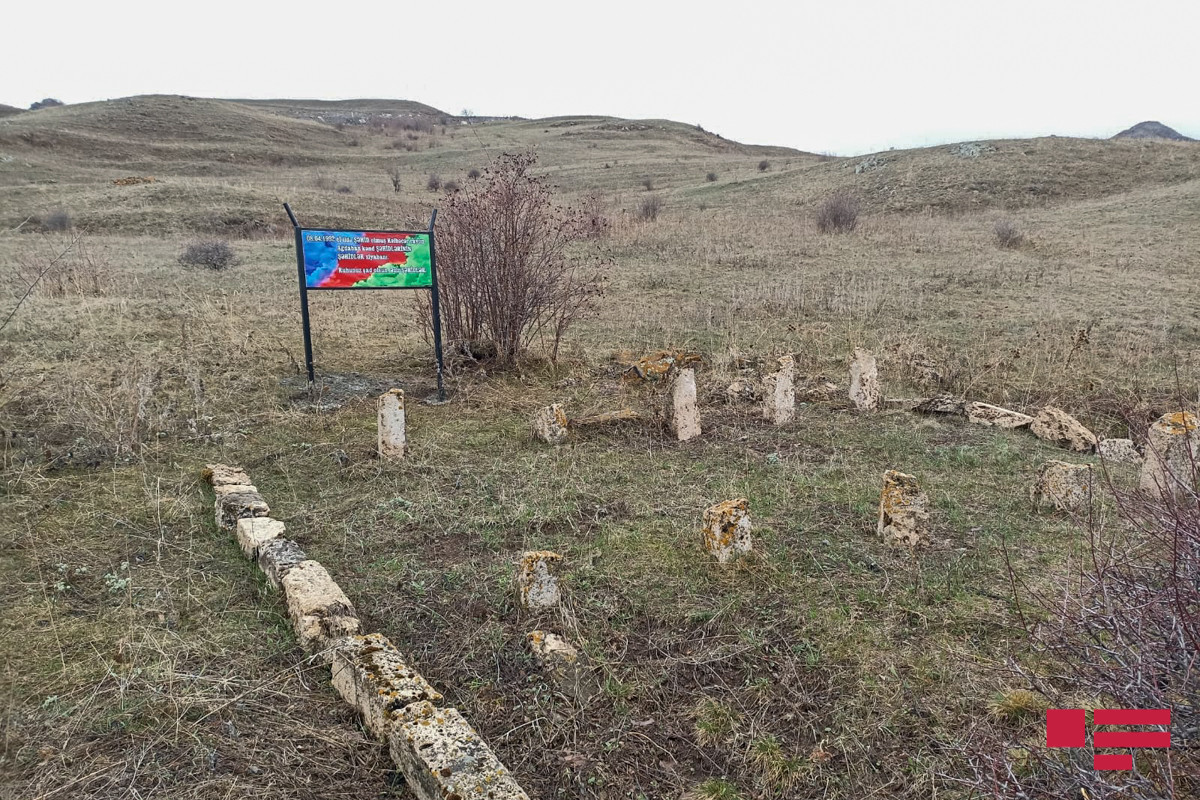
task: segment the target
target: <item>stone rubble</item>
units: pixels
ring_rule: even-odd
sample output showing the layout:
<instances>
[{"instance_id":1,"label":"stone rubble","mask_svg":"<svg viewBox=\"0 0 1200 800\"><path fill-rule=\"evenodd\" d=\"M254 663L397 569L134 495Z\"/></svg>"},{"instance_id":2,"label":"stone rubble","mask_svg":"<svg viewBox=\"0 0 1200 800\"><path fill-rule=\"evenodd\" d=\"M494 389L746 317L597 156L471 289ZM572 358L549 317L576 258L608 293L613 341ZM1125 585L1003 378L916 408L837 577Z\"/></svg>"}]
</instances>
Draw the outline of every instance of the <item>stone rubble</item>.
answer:
<instances>
[{"instance_id":1,"label":"stone rubble","mask_svg":"<svg viewBox=\"0 0 1200 800\"><path fill-rule=\"evenodd\" d=\"M1144 458L1132 440L1127 438L1117 439L1106 439L1098 440L1097 447L1097 453L1105 462L1123 464L1142 465Z\"/></svg>"},{"instance_id":2,"label":"stone rubble","mask_svg":"<svg viewBox=\"0 0 1200 800\"><path fill-rule=\"evenodd\" d=\"M1094 472L1091 464L1074 464L1056 460L1049 460L1039 468L1036 480L1030 491L1031 500L1035 508L1048 504L1058 510L1073 514L1084 514L1090 508L1095 491Z\"/></svg>"},{"instance_id":3,"label":"stone rubble","mask_svg":"<svg viewBox=\"0 0 1200 800\"><path fill-rule=\"evenodd\" d=\"M543 670L554 682L562 693L575 699L584 705L600 692L602 688L595 671L590 665L586 657L564 638L553 633L537 630L527 633L527 642L535 659Z\"/></svg>"},{"instance_id":4,"label":"stone rubble","mask_svg":"<svg viewBox=\"0 0 1200 800\"><path fill-rule=\"evenodd\" d=\"M1045 406L1037 412L1030 427L1031 431L1035 436L1069 450L1080 453L1090 453L1096 448L1097 437L1076 419L1065 411L1052 406Z\"/></svg>"},{"instance_id":5,"label":"stone rubble","mask_svg":"<svg viewBox=\"0 0 1200 800\"><path fill-rule=\"evenodd\" d=\"M969 421L978 424L1008 429L1027 427L1033 423L1033 417L1025 414L982 402L971 402L966 405L965 410Z\"/></svg>"}]
</instances>

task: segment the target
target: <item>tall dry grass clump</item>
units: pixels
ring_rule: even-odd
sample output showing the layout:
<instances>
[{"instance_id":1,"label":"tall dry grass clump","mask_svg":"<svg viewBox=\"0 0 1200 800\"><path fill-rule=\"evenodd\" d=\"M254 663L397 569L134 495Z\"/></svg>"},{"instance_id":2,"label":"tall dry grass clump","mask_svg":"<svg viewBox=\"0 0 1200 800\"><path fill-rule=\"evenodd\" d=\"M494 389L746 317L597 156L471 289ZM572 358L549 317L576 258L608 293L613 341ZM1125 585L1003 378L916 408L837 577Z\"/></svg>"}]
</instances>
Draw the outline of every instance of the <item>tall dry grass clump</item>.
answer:
<instances>
[{"instance_id":1,"label":"tall dry grass clump","mask_svg":"<svg viewBox=\"0 0 1200 800\"><path fill-rule=\"evenodd\" d=\"M540 339L549 348L551 359L556 358L564 334L575 321L590 311L600 290L599 257L584 259L571 252L574 245L594 235L597 220L588 212L557 205L552 189L543 178L532 175L537 156L527 153L501 155L483 175L449 197L437 234L438 280L444 333L450 341L470 352L492 352L492 347L478 348L479 342L493 345L496 359L503 363L514 361ZM418 300L428 330L431 325L430 299L423 294Z\"/></svg>"},{"instance_id":2,"label":"tall dry grass clump","mask_svg":"<svg viewBox=\"0 0 1200 800\"><path fill-rule=\"evenodd\" d=\"M824 200L816 210L816 223L819 230L824 233L841 233L853 231L857 227L860 210L860 204L857 198L845 192L839 192Z\"/></svg>"}]
</instances>

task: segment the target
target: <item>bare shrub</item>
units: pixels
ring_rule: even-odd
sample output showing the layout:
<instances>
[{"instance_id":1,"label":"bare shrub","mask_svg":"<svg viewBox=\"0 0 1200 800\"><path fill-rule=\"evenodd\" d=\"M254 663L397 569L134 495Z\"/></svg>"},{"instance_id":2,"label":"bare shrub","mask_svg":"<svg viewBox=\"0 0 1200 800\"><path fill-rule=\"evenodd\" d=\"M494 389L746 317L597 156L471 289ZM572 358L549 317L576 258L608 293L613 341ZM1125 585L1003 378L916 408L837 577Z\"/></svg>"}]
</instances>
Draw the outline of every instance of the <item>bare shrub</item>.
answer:
<instances>
[{"instance_id":1,"label":"bare shrub","mask_svg":"<svg viewBox=\"0 0 1200 800\"><path fill-rule=\"evenodd\" d=\"M456 180L450 180L444 183L444 190L448 193L455 193L461 190L461 186Z\"/></svg>"},{"instance_id":2,"label":"bare shrub","mask_svg":"<svg viewBox=\"0 0 1200 800\"><path fill-rule=\"evenodd\" d=\"M344 185L337 187L336 193L341 194L352 194L353 190L351 187Z\"/></svg>"},{"instance_id":3,"label":"bare shrub","mask_svg":"<svg viewBox=\"0 0 1200 800\"><path fill-rule=\"evenodd\" d=\"M1000 248L1016 248L1020 247L1024 240L1024 235L1012 220L1007 219L997 221L994 226L993 231L996 243Z\"/></svg>"},{"instance_id":4,"label":"bare shrub","mask_svg":"<svg viewBox=\"0 0 1200 800\"><path fill-rule=\"evenodd\" d=\"M435 173L431 173L427 180L426 186L429 191L439 191L442 186L442 181L439 175Z\"/></svg>"},{"instance_id":5,"label":"bare shrub","mask_svg":"<svg viewBox=\"0 0 1200 800\"><path fill-rule=\"evenodd\" d=\"M653 177L646 177L642 180L641 185L648 191L653 191L655 185Z\"/></svg>"},{"instance_id":6,"label":"bare shrub","mask_svg":"<svg viewBox=\"0 0 1200 800\"><path fill-rule=\"evenodd\" d=\"M715 182L718 178L717 173L711 171L707 173L706 178L707 182Z\"/></svg>"},{"instance_id":7,"label":"bare shrub","mask_svg":"<svg viewBox=\"0 0 1200 800\"><path fill-rule=\"evenodd\" d=\"M1055 707L1077 707L1084 698L1118 709L1171 709L1171 728L1185 743L1170 750L1139 749L1136 772L1095 772L1090 748L1052 751L993 734L978 736L968 754L976 776L972 787L998 798L1079 796L1080 787L1093 798L1114 797L1118 784L1123 796L1151 799L1197 796L1200 786L1200 753L1185 744L1200 726L1200 546L1200 473L1194 460L1166 483L1186 487L1182 499L1167 492L1130 491L1110 485L1118 507L1118 524L1107 526L1091 518L1077 569L1047 589L1040 580L1029 586L1008 561L1019 613L1039 670L1016 666L1016 673Z\"/></svg>"},{"instance_id":8,"label":"bare shrub","mask_svg":"<svg viewBox=\"0 0 1200 800\"><path fill-rule=\"evenodd\" d=\"M331 191L336 188L336 184L334 180L328 176L321 173L317 173L314 178L314 184L315 188L326 191Z\"/></svg>"},{"instance_id":9,"label":"bare shrub","mask_svg":"<svg viewBox=\"0 0 1200 800\"><path fill-rule=\"evenodd\" d=\"M102 252L93 247L83 235L77 233L71 240L60 240L51 248L26 248L14 261L14 272L17 285L29 290L33 294L57 298L70 297L103 296L111 290L114 283L110 264Z\"/></svg>"},{"instance_id":10,"label":"bare shrub","mask_svg":"<svg viewBox=\"0 0 1200 800\"><path fill-rule=\"evenodd\" d=\"M63 232L70 231L73 227L73 221L69 213L66 210L58 209L42 219L41 226L44 230L54 232Z\"/></svg>"},{"instance_id":11,"label":"bare shrub","mask_svg":"<svg viewBox=\"0 0 1200 800\"><path fill-rule=\"evenodd\" d=\"M581 205L581 210L587 225L587 234L589 238L597 239L606 237L610 231L611 224L608 217L606 205L602 199L597 194L591 194L586 197Z\"/></svg>"},{"instance_id":12,"label":"bare shrub","mask_svg":"<svg viewBox=\"0 0 1200 800\"><path fill-rule=\"evenodd\" d=\"M770 162L765 159L758 162L758 171L763 172L767 171L770 167Z\"/></svg>"},{"instance_id":13,"label":"bare shrub","mask_svg":"<svg viewBox=\"0 0 1200 800\"><path fill-rule=\"evenodd\" d=\"M545 179L531 174L537 156L531 152L501 155L479 181L473 181L463 190L450 196L437 233L439 289L443 324L447 338L464 352L487 350L477 343L492 343L498 362L513 362L538 340L549 346L551 358L556 358L562 338L572 323L591 310L600 289L599 270L603 261L567 255L578 251L571 246L588 236L590 223L583 212L558 205ZM430 298L422 292L417 298L428 332L431 328Z\"/></svg>"},{"instance_id":14,"label":"bare shrub","mask_svg":"<svg viewBox=\"0 0 1200 800\"><path fill-rule=\"evenodd\" d=\"M393 188L394 192L400 192L402 187L402 174L399 165L395 167L393 167L389 175Z\"/></svg>"},{"instance_id":15,"label":"bare shrub","mask_svg":"<svg viewBox=\"0 0 1200 800\"><path fill-rule=\"evenodd\" d=\"M179 263L186 266L202 267L217 271L223 270L237 263L236 255L228 242L218 239L207 239L198 241L188 244L184 251L179 257Z\"/></svg>"},{"instance_id":16,"label":"bare shrub","mask_svg":"<svg viewBox=\"0 0 1200 800\"><path fill-rule=\"evenodd\" d=\"M652 195L643 199L638 208L637 215L640 220L649 222L656 221L664 206L664 202L660 196L656 195Z\"/></svg>"},{"instance_id":17,"label":"bare shrub","mask_svg":"<svg viewBox=\"0 0 1200 800\"><path fill-rule=\"evenodd\" d=\"M467 177L472 180L477 179L481 176L480 170L475 168L471 168L467 173Z\"/></svg>"},{"instance_id":18,"label":"bare shrub","mask_svg":"<svg viewBox=\"0 0 1200 800\"><path fill-rule=\"evenodd\" d=\"M816 221L818 229L824 233L840 233L853 231L857 227L860 210L859 201L853 196L843 192L839 192L829 197L821 203L816 212Z\"/></svg>"}]
</instances>

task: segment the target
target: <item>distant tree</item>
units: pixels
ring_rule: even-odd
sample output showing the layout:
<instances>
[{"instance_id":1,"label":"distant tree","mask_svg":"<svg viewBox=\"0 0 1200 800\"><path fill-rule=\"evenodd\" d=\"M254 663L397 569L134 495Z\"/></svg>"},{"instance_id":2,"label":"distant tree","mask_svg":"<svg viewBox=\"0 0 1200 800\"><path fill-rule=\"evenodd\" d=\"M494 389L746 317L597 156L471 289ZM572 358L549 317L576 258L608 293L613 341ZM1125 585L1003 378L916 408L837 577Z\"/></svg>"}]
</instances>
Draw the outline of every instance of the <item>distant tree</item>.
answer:
<instances>
[{"instance_id":1,"label":"distant tree","mask_svg":"<svg viewBox=\"0 0 1200 800\"><path fill-rule=\"evenodd\" d=\"M38 109L65 105L64 103L54 98L44 98L43 100L35 102L30 105L30 110L38 110Z\"/></svg>"}]
</instances>

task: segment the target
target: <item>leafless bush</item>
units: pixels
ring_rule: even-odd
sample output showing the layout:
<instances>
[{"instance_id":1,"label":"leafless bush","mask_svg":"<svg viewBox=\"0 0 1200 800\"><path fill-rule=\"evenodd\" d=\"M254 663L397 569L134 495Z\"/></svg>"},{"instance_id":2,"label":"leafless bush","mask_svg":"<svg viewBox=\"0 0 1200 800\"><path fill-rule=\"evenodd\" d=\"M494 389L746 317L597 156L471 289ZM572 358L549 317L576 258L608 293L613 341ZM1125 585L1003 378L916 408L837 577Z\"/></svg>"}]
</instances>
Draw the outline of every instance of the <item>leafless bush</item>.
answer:
<instances>
[{"instance_id":1,"label":"leafless bush","mask_svg":"<svg viewBox=\"0 0 1200 800\"><path fill-rule=\"evenodd\" d=\"M394 192L400 192L402 187L402 174L400 168L397 166L392 168L391 172L389 173L389 177L393 186Z\"/></svg>"},{"instance_id":2,"label":"leafless bush","mask_svg":"<svg viewBox=\"0 0 1200 800\"><path fill-rule=\"evenodd\" d=\"M653 191L655 185L653 177L645 177L642 181L641 185L648 191Z\"/></svg>"},{"instance_id":3,"label":"leafless bush","mask_svg":"<svg viewBox=\"0 0 1200 800\"><path fill-rule=\"evenodd\" d=\"M63 232L70 231L73 227L73 221L69 213L64 210L60 209L53 212L43 219L41 225L44 230L52 232Z\"/></svg>"},{"instance_id":4,"label":"leafless bush","mask_svg":"<svg viewBox=\"0 0 1200 800\"><path fill-rule=\"evenodd\" d=\"M563 336L572 323L590 310L599 291L600 260L585 261L568 257L568 249L588 235L590 225L584 213L557 205L545 180L530 174L537 157L531 153L501 155L483 177L449 198L438 231L438 275L442 320L447 338L461 348L471 348L474 342L494 343L497 360L510 363L539 340L549 345L552 358L556 358ZM428 330L431 316L428 297L423 293L417 298Z\"/></svg>"},{"instance_id":5,"label":"leafless bush","mask_svg":"<svg viewBox=\"0 0 1200 800\"><path fill-rule=\"evenodd\" d=\"M640 220L650 222L657 219L664 206L664 202L660 196L656 195L652 195L643 199L638 208L637 215Z\"/></svg>"},{"instance_id":6,"label":"leafless bush","mask_svg":"<svg viewBox=\"0 0 1200 800\"><path fill-rule=\"evenodd\" d=\"M859 201L853 196L843 192L839 192L829 197L821 203L816 212L816 221L818 229L824 233L839 233L852 231L857 227L860 210Z\"/></svg>"},{"instance_id":7,"label":"leafless bush","mask_svg":"<svg viewBox=\"0 0 1200 800\"><path fill-rule=\"evenodd\" d=\"M589 238L598 239L607 236L610 230L610 222L604 201L597 194L590 194L584 200L580 208L585 219Z\"/></svg>"},{"instance_id":8,"label":"leafless bush","mask_svg":"<svg viewBox=\"0 0 1200 800\"><path fill-rule=\"evenodd\" d=\"M1083 698L1111 707L1133 709L1171 709L1172 750L1139 749L1136 772L1112 773L1094 771L1091 749L1053 751L986 736L975 742L970 760L975 772L973 787L997 798L1074 797L1083 787L1091 798L1126 797L1162 800L1200 795L1200 753L1194 748L1200 731L1200 504L1195 488L1200 477L1194 460L1178 482L1190 488L1183 497L1112 488L1121 524L1109 530L1092 520L1077 571L1050 589L1027 587L1009 562L1021 618L1041 670L1017 669L1023 678L1058 707L1077 707Z\"/></svg>"},{"instance_id":9,"label":"leafless bush","mask_svg":"<svg viewBox=\"0 0 1200 800\"><path fill-rule=\"evenodd\" d=\"M1012 220L1005 219L996 222L993 229L995 240L998 246L1002 248L1015 248L1020 247L1024 240L1024 235Z\"/></svg>"},{"instance_id":10,"label":"leafless bush","mask_svg":"<svg viewBox=\"0 0 1200 800\"><path fill-rule=\"evenodd\" d=\"M770 167L770 161L763 159L758 164L758 171L763 172L767 171Z\"/></svg>"},{"instance_id":11,"label":"leafless bush","mask_svg":"<svg viewBox=\"0 0 1200 800\"><path fill-rule=\"evenodd\" d=\"M314 184L315 188L326 191L330 191L335 189L336 185L335 181L328 176L318 172L314 178Z\"/></svg>"},{"instance_id":12,"label":"leafless bush","mask_svg":"<svg viewBox=\"0 0 1200 800\"><path fill-rule=\"evenodd\" d=\"M473 168L468 171L467 176L468 178L473 180L479 178L481 175L480 169Z\"/></svg>"},{"instance_id":13,"label":"leafless bush","mask_svg":"<svg viewBox=\"0 0 1200 800\"><path fill-rule=\"evenodd\" d=\"M461 186L456 180L450 180L444 183L444 190L448 193L455 193L461 190Z\"/></svg>"},{"instance_id":14,"label":"leafless bush","mask_svg":"<svg viewBox=\"0 0 1200 800\"><path fill-rule=\"evenodd\" d=\"M426 186L429 191L439 191L442 186L442 181L439 175L435 173L431 173L427 180Z\"/></svg>"},{"instance_id":15,"label":"leafless bush","mask_svg":"<svg viewBox=\"0 0 1200 800\"><path fill-rule=\"evenodd\" d=\"M228 242L218 239L208 239L189 243L179 258L179 263L185 266L193 266L202 267L216 271L223 270L236 264L236 255Z\"/></svg>"},{"instance_id":16,"label":"leafless bush","mask_svg":"<svg viewBox=\"0 0 1200 800\"><path fill-rule=\"evenodd\" d=\"M711 171L707 173L706 178L707 182L715 182L718 178L717 173Z\"/></svg>"}]
</instances>

